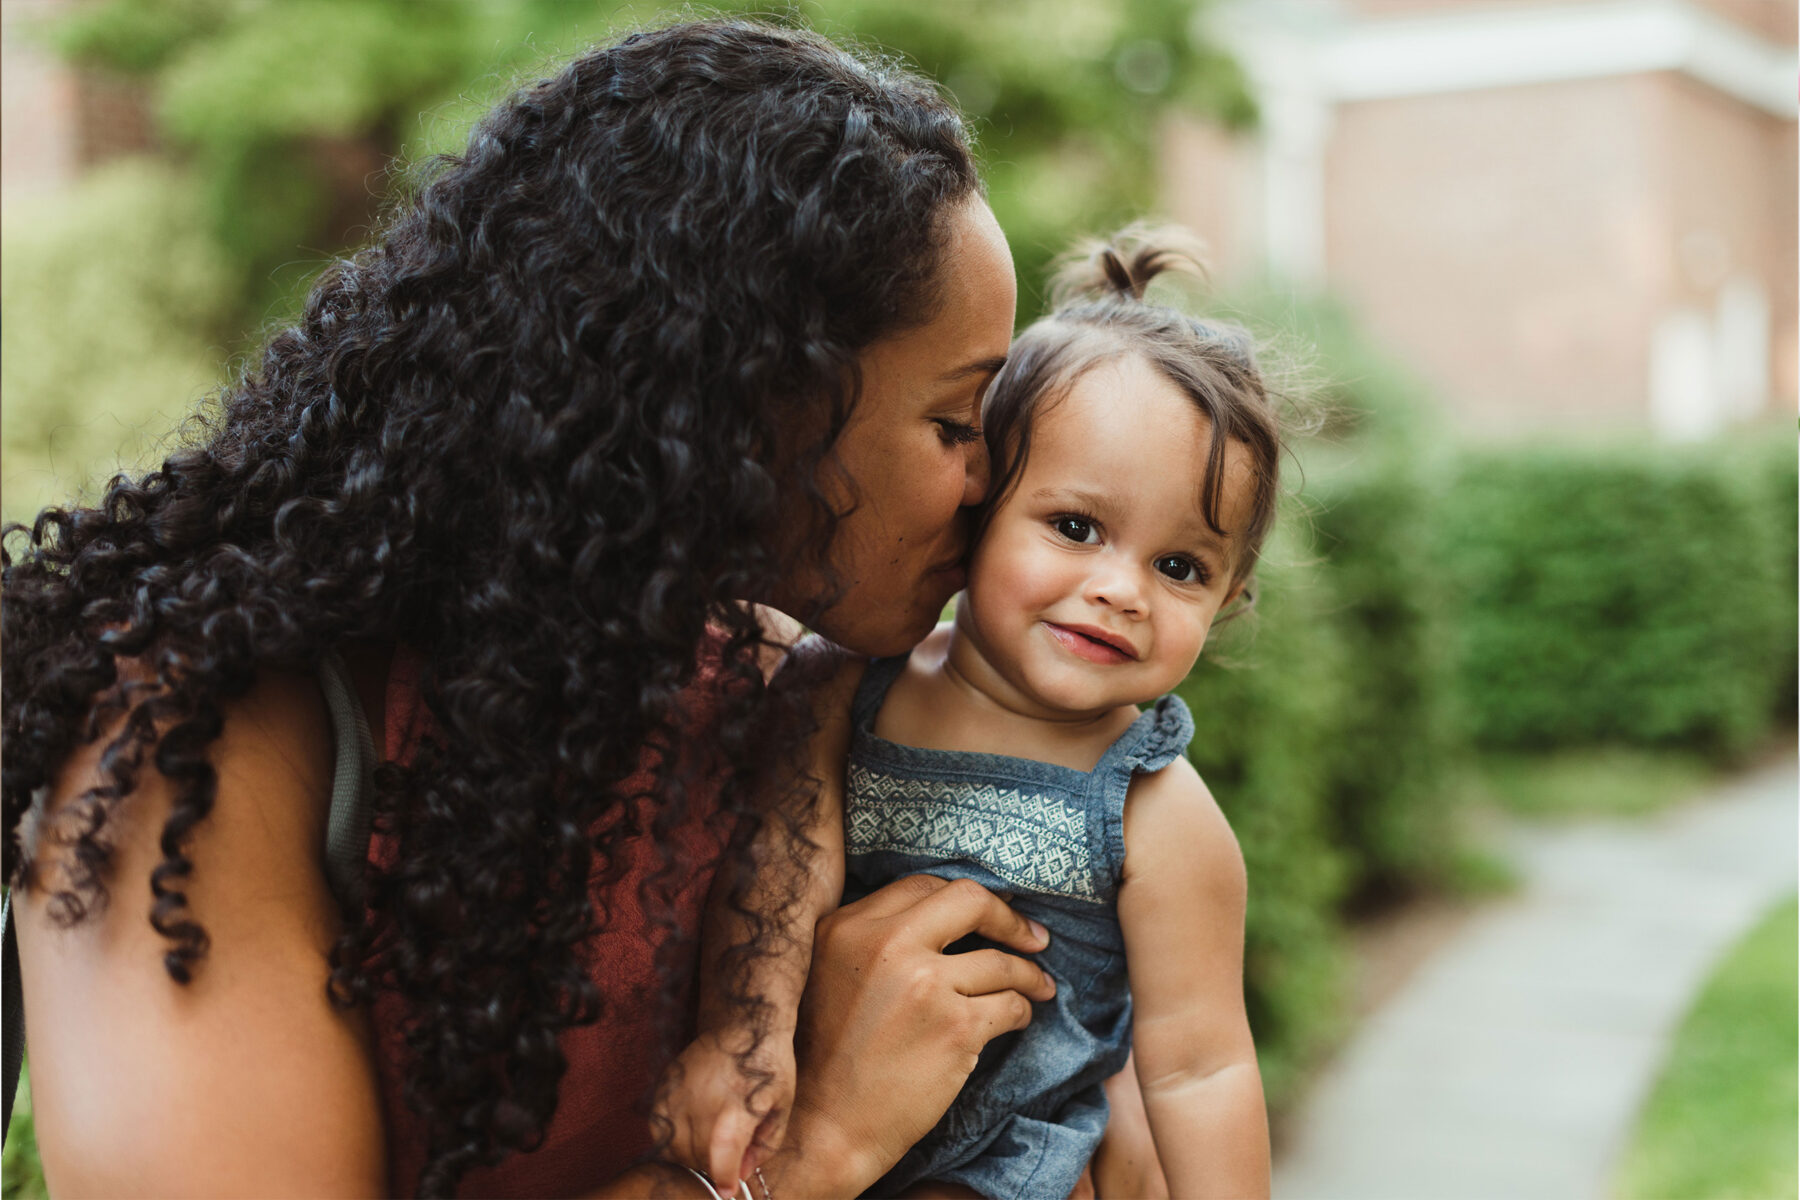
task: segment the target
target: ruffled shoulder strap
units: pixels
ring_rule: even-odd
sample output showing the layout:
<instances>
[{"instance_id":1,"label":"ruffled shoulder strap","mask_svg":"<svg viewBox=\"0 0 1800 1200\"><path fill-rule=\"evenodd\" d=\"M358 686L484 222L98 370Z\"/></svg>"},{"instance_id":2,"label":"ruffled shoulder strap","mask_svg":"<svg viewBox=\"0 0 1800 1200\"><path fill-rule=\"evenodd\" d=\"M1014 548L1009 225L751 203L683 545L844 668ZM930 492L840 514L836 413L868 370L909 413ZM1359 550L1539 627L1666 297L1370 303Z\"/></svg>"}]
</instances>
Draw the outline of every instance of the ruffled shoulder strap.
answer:
<instances>
[{"instance_id":1,"label":"ruffled shoulder strap","mask_svg":"<svg viewBox=\"0 0 1800 1200\"><path fill-rule=\"evenodd\" d=\"M1185 753L1194 735L1195 726L1190 712L1181 697L1171 694L1160 698L1151 709L1141 714L1127 731L1109 750L1107 756L1117 770L1126 775L1160 770Z\"/></svg>"},{"instance_id":2,"label":"ruffled shoulder strap","mask_svg":"<svg viewBox=\"0 0 1800 1200\"><path fill-rule=\"evenodd\" d=\"M1159 699L1152 708L1140 714L1124 734L1107 751L1090 778L1098 802L1092 816L1098 823L1098 835L1108 861L1112 885L1105 898L1112 899L1122 875L1125 858L1124 807L1134 775L1159 771L1184 754L1195 732L1191 714L1180 697L1170 694Z\"/></svg>"}]
</instances>

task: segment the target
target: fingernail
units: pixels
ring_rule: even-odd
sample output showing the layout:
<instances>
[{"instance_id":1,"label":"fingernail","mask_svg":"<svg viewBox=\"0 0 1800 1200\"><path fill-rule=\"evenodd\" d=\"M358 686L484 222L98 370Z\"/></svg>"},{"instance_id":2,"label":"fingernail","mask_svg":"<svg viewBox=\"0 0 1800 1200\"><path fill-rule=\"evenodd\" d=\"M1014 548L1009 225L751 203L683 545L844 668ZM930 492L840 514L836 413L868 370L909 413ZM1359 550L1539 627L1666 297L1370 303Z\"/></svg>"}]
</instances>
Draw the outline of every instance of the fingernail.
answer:
<instances>
[{"instance_id":1,"label":"fingernail","mask_svg":"<svg viewBox=\"0 0 1800 1200\"><path fill-rule=\"evenodd\" d=\"M1056 990L1056 980L1047 971L1043 971L1040 967L1040 970L1046 984L1050 989L1053 994Z\"/></svg>"},{"instance_id":2,"label":"fingernail","mask_svg":"<svg viewBox=\"0 0 1800 1200\"><path fill-rule=\"evenodd\" d=\"M1036 936L1047 943L1049 939L1049 933L1046 927L1037 921L1028 918L1028 923Z\"/></svg>"}]
</instances>

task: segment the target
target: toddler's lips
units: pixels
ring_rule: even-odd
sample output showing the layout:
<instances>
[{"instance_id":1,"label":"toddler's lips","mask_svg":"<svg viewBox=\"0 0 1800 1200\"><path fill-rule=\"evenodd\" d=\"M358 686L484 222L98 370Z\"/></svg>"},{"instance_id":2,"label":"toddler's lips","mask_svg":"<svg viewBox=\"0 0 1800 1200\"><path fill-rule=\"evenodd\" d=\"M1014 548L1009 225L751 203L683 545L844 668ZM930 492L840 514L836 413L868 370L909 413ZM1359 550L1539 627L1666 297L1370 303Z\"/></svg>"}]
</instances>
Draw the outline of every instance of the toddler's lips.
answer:
<instances>
[{"instance_id":1,"label":"toddler's lips","mask_svg":"<svg viewBox=\"0 0 1800 1200\"><path fill-rule=\"evenodd\" d=\"M1122 641L1115 636L1090 627L1068 626L1045 622L1046 629L1063 647L1084 660L1106 665L1135 661L1136 657Z\"/></svg>"}]
</instances>

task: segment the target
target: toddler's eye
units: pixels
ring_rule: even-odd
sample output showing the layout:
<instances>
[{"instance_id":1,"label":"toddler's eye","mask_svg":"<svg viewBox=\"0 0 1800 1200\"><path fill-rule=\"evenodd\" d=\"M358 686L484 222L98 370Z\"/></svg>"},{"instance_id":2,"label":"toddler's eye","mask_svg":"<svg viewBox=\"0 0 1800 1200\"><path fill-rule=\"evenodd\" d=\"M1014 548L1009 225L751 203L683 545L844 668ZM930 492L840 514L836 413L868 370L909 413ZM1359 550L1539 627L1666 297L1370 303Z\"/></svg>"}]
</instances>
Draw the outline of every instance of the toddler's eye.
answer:
<instances>
[{"instance_id":1,"label":"toddler's eye","mask_svg":"<svg viewBox=\"0 0 1800 1200\"><path fill-rule=\"evenodd\" d=\"M1079 543L1089 543L1098 541L1098 535L1093 522L1085 518L1065 515L1054 519L1053 524L1059 534L1072 541Z\"/></svg>"},{"instance_id":2,"label":"toddler's eye","mask_svg":"<svg viewBox=\"0 0 1800 1200\"><path fill-rule=\"evenodd\" d=\"M1169 555L1156 559L1154 566L1159 572L1178 582L1204 582L1204 569L1197 561L1182 555Z\"/></svg>"}]
</instances>

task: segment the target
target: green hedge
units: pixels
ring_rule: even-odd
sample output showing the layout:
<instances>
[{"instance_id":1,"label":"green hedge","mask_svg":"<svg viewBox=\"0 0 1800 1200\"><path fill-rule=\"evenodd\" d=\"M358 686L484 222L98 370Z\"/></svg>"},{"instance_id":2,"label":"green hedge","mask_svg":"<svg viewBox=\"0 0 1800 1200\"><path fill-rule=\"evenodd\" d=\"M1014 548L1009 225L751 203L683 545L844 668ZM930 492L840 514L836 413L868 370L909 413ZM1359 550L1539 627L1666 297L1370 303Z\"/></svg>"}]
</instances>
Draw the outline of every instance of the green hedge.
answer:
<instances>
[{"instance_id":1,"label":"green hedge","mask_svg":"<svg viewBox=\"0 0 1800 1200\"><path fill-rule=\"evenodd\" d=\"M1434 550L1433 507L1421 457L1395 449L1336 464L1315 463L1309 471L1308 494L1315 506L1313 523L1325 576L1335 593L1330 615L1343 647L1347 700L1334 725L1326 800L1333 840L1350 855L1350 900L1377 902L1443 883L1455 860L1456 812L1450 779L1458 764L1464 737L1455 696L1447 599Z\"/></svg>"},{"instance_id":2,"label":"green hedge","mask_svg":"<svg viewBox=\"0 0 1800 1200\"><path fill-rule=\"evenodd\" d=\"M1749 452L1761 465L1757 480L1762 503L1769 515L1767 555L1775 581L1776 592L1788 602L1770 648L1775 661L1774 700L1776 713L1791 718L1800 700L1800 592L1800 456L1791 437L1768 437L1752 447Z\"/></svg>"},{"instance_id":3,"label":"green hedge","mask_svg":"<svg viewBox=\"0 0 1800 1200\"><path fill-rule=\"evenodd\" d=\"M1612 741L1651 745L1689 745L1729 757L1766 736L1777 701L1791 697L1795 616L1793 447L1784 437L1779 447L1747 442L1716 443L1688 450L1636 447L1519 449L1467 455L1439 511L1440 545L1459 599L1458 646L1461 686L1475 735L1489 747L1528 748Z\"/></svg>"},{"instance_id":4,"label":"green hedge","mask_svg":"<svg viewBox=\"0 0 1800 1200\"><path fill-rule=\"evenodd\" d=\"M1196 736L1189 754L1232 824L1243 851L1250 881L1245 968L1246 998L1269 1100L1277 1108L1294 1096L1307 1068L1341 1030L1344 954L1336 911L1346 882L1346 859L1331 841L1323 801L1335 766L1331 751L1344 707L1342 648L1325 613L1331 597L1318 569L1294 562L1285 538L1261 572L1263 589L1255 615L1217 628L1205 659L1179 690L1195 716Z\"/></svg>"}]
</instances>

